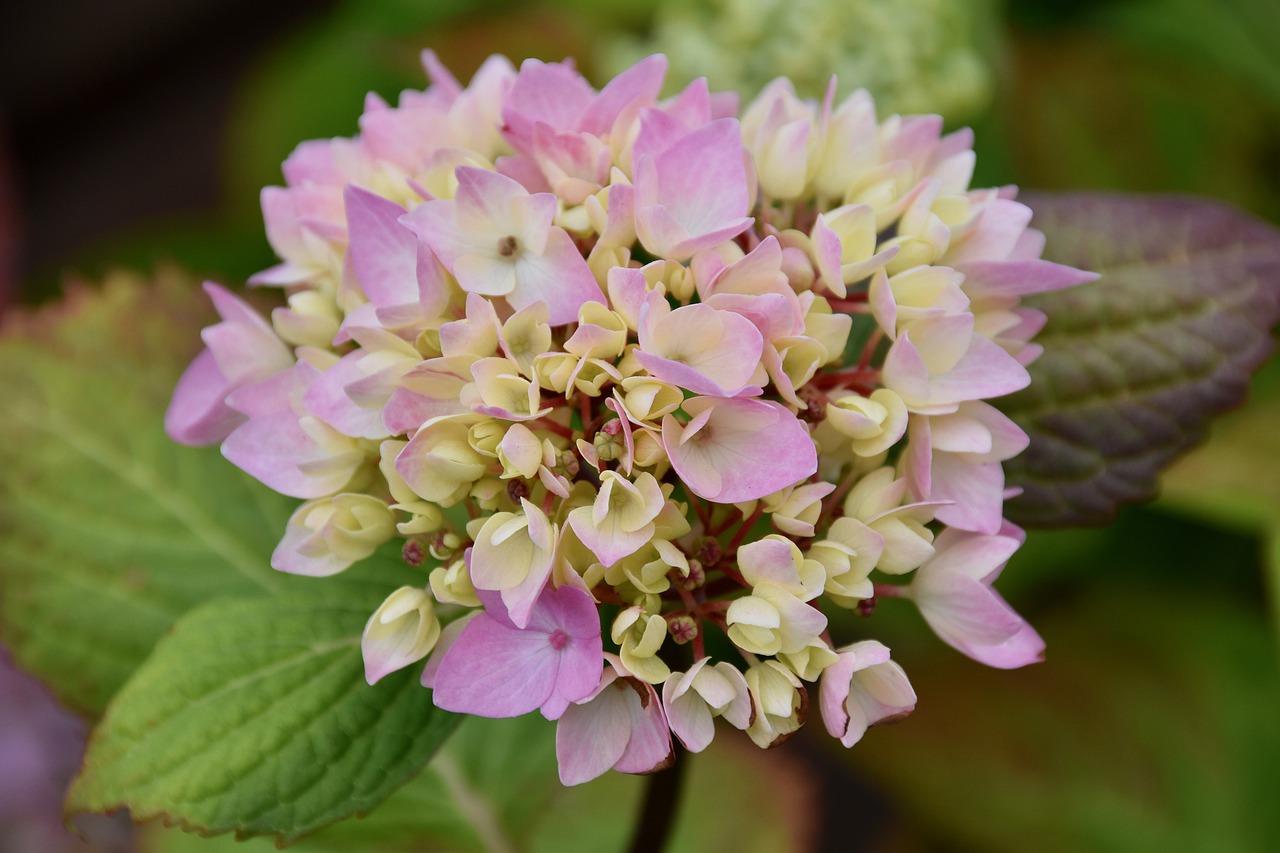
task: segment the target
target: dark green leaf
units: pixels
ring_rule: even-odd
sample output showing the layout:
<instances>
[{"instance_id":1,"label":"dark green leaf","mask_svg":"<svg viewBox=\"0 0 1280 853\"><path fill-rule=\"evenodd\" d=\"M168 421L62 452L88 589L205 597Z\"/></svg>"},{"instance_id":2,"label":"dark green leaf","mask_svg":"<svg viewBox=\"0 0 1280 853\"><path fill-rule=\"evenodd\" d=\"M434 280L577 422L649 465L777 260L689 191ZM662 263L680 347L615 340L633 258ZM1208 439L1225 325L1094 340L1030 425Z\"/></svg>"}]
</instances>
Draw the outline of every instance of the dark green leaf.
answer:
<instances>
[{"instance_id":1,"label":"dark green leaf","mask_svg":"<svg viewBox=\"0 0 1280 853\"><path fill-rule=\"evenodd\" d=\"M1242 402L1250 375L1271 349L1270 330L1280 315L1280 231L1224 204L1179 197L1082 194L1028 195L1038 225L1048 236L1047 258L1101 273L1100 281L1027 301L1051 317L1039 340L1046 352L1031 368L1032 386L998 403L1033 438L1028 451L1005 465L1010 483L1026 491L1006 505L1009 517L1017 523L1039 527L1104 523L1121 504L1148 499L1154 494L1160 469L1204 436L1211 417Z\"/></svg>"}]
</instances>

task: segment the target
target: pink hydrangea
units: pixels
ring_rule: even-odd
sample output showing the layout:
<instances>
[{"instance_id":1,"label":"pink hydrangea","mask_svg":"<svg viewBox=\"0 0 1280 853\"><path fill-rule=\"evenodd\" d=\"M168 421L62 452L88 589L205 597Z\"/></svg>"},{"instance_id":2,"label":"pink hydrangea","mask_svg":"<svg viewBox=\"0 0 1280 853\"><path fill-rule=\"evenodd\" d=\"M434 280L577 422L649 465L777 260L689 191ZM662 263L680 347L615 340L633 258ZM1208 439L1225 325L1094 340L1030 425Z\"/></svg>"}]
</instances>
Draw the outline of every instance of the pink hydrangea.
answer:
<instances>
[{"instance_id":1,"label":"pink hydrangea","mask_svg":"<svg viewBox=\"0 0 1280 853\"><path fill-rule=\"evenodd\" d=\"M988 401L1026 386L1042 320L1020 297L1086 282L1092 275L1039 259L1043 241L1013 189L970 189L972 133L942 134L938 116L879 117L867 92L802 101L786 80L775 81L737 118L736 96L710 93L704 80L662 100L665 58L650 56L597 91L568 63L487 61L465 87L428 52L423 60L433 84L392 104L371 95L355 138L304 142L284 164L285 185L262 192L267 237L283 261L252 280L285 289L269 321L216 284L206 287L221 317L175 392L165 426L178 442L220 445L230 461L278 491L303 499L272 560L278 570L321 577L342 571L390 540L408 540L423 583L394 590L368 623L363 645L370 682L429 656L423 678L440 708L498 718L537 711L557 720L562 782L575 785L609 770L648 773L672 760L672 734L694 752L708 746L719 716L765 747L798 729L815 683L826 729L850 746L872 725L910 713L917 700L904 671L874 639L836 648L827 628L832 607L869 611L876 596L913 602L943 641L990 666L1013 667L1039 660L1044 643L991 585L1022 539L1002 518L1006 489L1001 464L1025 448L1027 437ZM708 657L707 633L723 634L734 651L725 661Z\"/></svg>"}]
</instances>

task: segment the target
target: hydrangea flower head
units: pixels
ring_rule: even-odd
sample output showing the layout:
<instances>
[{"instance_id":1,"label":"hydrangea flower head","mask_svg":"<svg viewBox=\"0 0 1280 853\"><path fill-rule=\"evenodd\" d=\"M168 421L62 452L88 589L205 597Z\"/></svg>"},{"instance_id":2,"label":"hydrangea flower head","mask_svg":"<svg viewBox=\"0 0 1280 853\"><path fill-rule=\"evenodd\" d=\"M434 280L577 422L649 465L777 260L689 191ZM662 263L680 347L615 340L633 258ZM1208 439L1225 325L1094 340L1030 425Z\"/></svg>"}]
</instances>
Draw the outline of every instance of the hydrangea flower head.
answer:
<instances>
[{"instance_id":1,"label":"hydrangea flower head","mask_svg":"<svg viewBox=\"0 0 1280 853\"><path fill-rule=\"evenodd\" d=\"M942 135L937 116L877 116L866 92L805 102L781 79L737 116L737 101L698 82L661 101L665 59L650 56L597 91L567 63L488 61L464 88L427 53L428 90L404 93L396 107L371 97L357 138L304 143L284 165L286 185L263 192L268 237L284 261L254 281L284 288L285 303L267 319L217 285L207 288L222 318L177 388L166 423L176 441L220 444L229 460L276 490L305 500L284 531L272 565L291 574L332 576L399 538L422 583L394 590L369 621L363 644L369 681L427 658L423 680L443 709L500 718L537 711L557 722L562 781L576 785L608 770L647 773L671 762L673 737L695 752L711 743L718 717L767 747L802 725L814 687L827 730L850 746L873 724L907 715L917 700L904 671L874 639L836 648L827 626L835 607L870 614L878 598L911 600L943 641L985 664L1012 668L1039 660L1044 643L991 586L1022 538L1003 518L1003 462L1026 447L1026 435L985 401L1025 386L1042 318L1019 297L1088 281L1092 275L1039 260L1042 241L1012 189L971 190L971 134ZM707 653L707 634L723 634L734 654L718 661Z\"/></svg>"}]
</instances>

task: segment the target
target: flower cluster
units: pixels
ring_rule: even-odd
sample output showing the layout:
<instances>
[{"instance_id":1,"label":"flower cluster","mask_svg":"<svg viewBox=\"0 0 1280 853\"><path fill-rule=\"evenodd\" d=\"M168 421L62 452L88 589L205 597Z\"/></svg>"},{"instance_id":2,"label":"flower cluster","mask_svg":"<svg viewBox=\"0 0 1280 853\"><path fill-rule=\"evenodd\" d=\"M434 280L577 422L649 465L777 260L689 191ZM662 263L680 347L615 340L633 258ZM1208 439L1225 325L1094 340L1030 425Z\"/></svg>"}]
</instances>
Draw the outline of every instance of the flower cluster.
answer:
<instances>
[{"instance_id":1,"label":"flower cluster","mask_svg":"<svg viewBox=\"0 0 1280 853\"><path fill-rule=\"evenodd\" d=\"M1043 315L1018 305L1021 295L1073 285L1092 276L1038 259L1043 241L1010 189L970 191L971 134L942 135L937 116L878 118L866 92L811 104L778 79L737 117L737 100L696 81L671 100L659 100L666 60L650 56L596 91L569 65L489 59L464 88L427 52L428 90L404 93L395 108L371 95L356 138L306 142L283 165L287 186L262 192L268 237L283 262L253 279L288 295L268 320L220 286L206 285L222 320L202 332L206 348L181 379L166 419L170 436L189 444L221 443L225 457L275 490L302 499L271 561L278 570L317 577L339 573L397 536L423 584L395 590L369 620L362 643L369 682L428 657L422 679L443 709L500 718L536 711L555 721L562 781L573 785L608 771L650 772L672 760L672 733L692 752L708 746L717 716L768 748L802 725L815 681L825 727L849 746L871 725L912 711L916 694L885 646L871 639L836 648L827 630L830 607L870 614L879 597L910 598L943 641L990 666L1016 667L1039 659L1042 641L991 587L1022 535L1001 517L1006 492L1000 463L1024 449L1025 434L984 400L1025 387Z\"/></svg>"}]
</instances>

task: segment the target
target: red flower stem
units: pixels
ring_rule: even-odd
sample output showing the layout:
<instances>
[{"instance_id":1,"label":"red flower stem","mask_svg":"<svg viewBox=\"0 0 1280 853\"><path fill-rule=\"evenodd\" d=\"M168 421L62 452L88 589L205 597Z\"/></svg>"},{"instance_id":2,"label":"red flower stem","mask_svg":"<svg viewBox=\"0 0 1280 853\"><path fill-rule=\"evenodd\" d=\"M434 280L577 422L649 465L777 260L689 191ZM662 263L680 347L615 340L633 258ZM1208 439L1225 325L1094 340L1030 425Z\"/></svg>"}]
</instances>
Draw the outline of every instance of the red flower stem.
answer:
<instances>
[{"instance_id":1,"label":"red flower stem","mask_svg":"<svg viewBox=\"0 0 1280 853\"><path fill-rule=\"evenodd\" d=\"M531 422L531 426L553 432L571 441L574 437L573 431L569 428L555 421L548 418L540 418Z\"/></svg>"},{"instance_id":2,"label":"red flower stem","mask_svg":"<svg viewBox=\"0 0 1280 853\"><path fill-rule=\"evenodd\" d=\"M757 502L756 508L742 523L726 547L724 552L726 556L733 554L746 535L763 513L764 510L763 503Z\"/></svg>"},{"instance_id":3,"label":"red flower stem","mask_svg":"<svg viewBox=\"0 0 1280 853\"><path fill-rule=\"evenodd\" d=\"M581 394L580 397L579 409L585 440L591 442L593 438L596 426L595 422L591 414L591 399L585 394Z\"/></svg>"},{"instance_id":4,"label":"red flower stem","mask_svg":"<svg viewBox=\"0 0 1280 853\"><path fill-rule=\"evenodd\" d=\"M873 584L874 594L876 598L904 598L909 597L907 591L908 587L904 585L878 583Z\"/></svg>"},{"instance_id":5,"label":"red flower stem","mask_svg":"<svg viewBox=\"0 0 1280 853\"><path fill-rule=\"evenodd\" d=\"M731 526L735 510L734 508L729 508L729 511L725 513L719 522L713 524L708 531L709 535L718 537L726 531ZM712 515L714 519L714 511L715 507L712 507Z\"/></svg>"},{"instance_id":6,"label":"red flower stem","mask_svg":"<svg viewBox=\"0 0 1280 853\"><path fill-rule=\"evenodd\" d=\"M732 576L727 575L712 582L705 587L708 596L714 598L727 593L736 591L744 586L744 582L739 579Z\"/></svg>"},{"instance_id":7,"label":"red flower stem","mask_svg":"<svg viewBox=\"0 0 1280 853\"><path fill-rule=\"evenodd\" d=\"M874 389L875 384L880 378L880 370L859 366L855 366L827 373L819 374L810 382L820 389L828 389L840 386L851 386L861 391L865 389L867 393Z\"/></svg>"},{"instance_id":8,"label":"red flower stem","mask_svg":"<svg viewBox=\"0 0 1280 853\"><path fill-rule=\"evenodd\" d=\"M695 620L697 632L692 640L693 653L695 662L706 656L700 607L691 591L680 585L682 578L678 577L678 572L673 571L673 585L690 616Z\"/></svg>"},{"instance_id":9,"label":"red flower stem","mask_svg":"<svg viewBox=\"0 0 1280 853\"><path fill-rule=\"evenodd\" d=\"M870 336L862 351L858 364L861 369L868 369L872 357L876 348L884 337L884 331L877 327Z\"/></svg>"},{"instance_id":10,"label":"red flower stem","mask_svg":"<svg viewBox=\"0 0 1280 853\"><path fill-rule=\"evenodd\" d=\"M851 298L841 299L829 299L828 301L833 311L849 314L862 314L871 313L871 306L864 299Z\"/></svg>"},{"instance_id":11,"label":"red flower stem","mask_svg":"<svg viewBox=\"0 0 1280 853\"><path fill-rule=\"evenodd\" d=\"M706 504L695 496L690 502L697 517L704 529L709 535L711 530L710 519L707 512Z\"/></svg>"},{"instance_id":12,"label":"red flower stem","mask_svg":"<svg viewBox=\"0 0 1280 853\"><path fill-rule=\"evenodd\" d=\"M591 590L592 593L599 601L607 603L625 606L629 606L629 603L620 597L612 588L605 584L601 583Z\"/></svg>"},{"instance_id":13,"label":"red flower stem","mask_svg":"<svg viewBox=\"0 0 1280 853\"><path fill-rule=\"evenodd\" d=\"M843 499L860 476L855 466L844 476L833 492L824 499L819 519L814 529L820 528L828 522Z\"/></svg>"}]
</instances>

